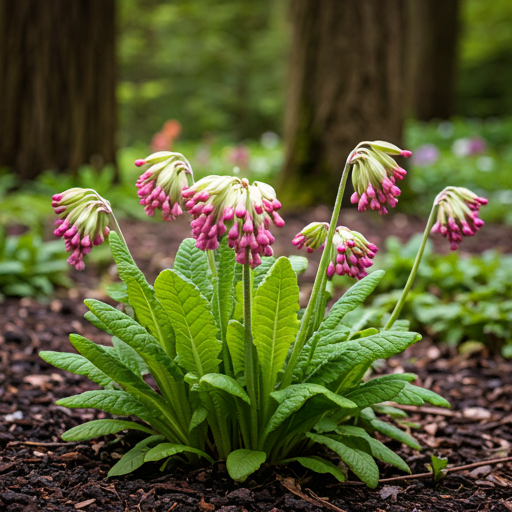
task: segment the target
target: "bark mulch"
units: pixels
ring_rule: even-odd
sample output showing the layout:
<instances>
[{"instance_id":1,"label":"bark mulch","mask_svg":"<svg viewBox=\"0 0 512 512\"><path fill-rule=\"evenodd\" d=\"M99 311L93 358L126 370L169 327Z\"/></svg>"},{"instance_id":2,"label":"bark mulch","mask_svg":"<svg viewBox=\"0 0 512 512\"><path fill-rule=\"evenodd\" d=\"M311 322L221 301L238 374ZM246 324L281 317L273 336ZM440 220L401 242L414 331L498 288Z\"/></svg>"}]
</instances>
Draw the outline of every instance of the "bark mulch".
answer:
<instances>
[{"instance_id":1,"label":"bark mulch","mask_svg":"<svg viewBox=\"0 0 512 512\"><path fill-rule=\"evenodd\" d=\"M512 462L493 464L450 473L437 484L429 478L385 482L373 491L354 482L340 484L330 476L316 476L297 465L265 469L243 484L233 483L228 477L224 463L216 463L213 467L191 468L179 465L162 474L156 465L145 465L130 476L107 479L107 471L140 437L135 434L116 436L80 443L63 443L59 436L66 430L86 420L104 418L105 414L92 410L70 410L54 405L57 399L94 388L86 378L67 374L48 365L37 356L38 350L72 350L67 337L72 331L106 344L109 338L82 319L85 308L79 299L61 298L44 305L32 300L6 300L0 308L0 509L11 512L32 511L200 511L366 511L512 511ZM448 458L450 467L511 456L512 430L512 365L501 358L488 358L485 353L462 356L424 340L378 371L385 372L413 371L419 374L419 384L436 391L451 401L453 408L449 411L428 407L419 412L410 407L410 421L418 424L416 435L425 448L420 452L389 442L409 464L414 474L424 473L431 454ZM397 471L386 465L381 465L381 478L401 476Z\"/></svg>"}]
</instances>

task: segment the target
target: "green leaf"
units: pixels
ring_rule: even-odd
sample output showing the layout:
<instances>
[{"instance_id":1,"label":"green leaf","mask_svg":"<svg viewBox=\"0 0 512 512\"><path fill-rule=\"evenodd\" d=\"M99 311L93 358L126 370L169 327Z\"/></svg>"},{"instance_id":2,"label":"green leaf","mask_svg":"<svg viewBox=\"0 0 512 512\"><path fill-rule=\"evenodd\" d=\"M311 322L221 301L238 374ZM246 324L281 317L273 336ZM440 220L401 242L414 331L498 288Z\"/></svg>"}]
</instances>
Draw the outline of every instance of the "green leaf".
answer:
<instances>
[{"instance_id":1,"label":"green leaf","mask_svg":"<svg viewBox=\"0 0 512 512\"><path fill-rule=\"evenodd\" d=\"M356 404L360 408L365 408L375 404L388 401L392 401L404 388L407 384L407 382L400 380L390 380L382 382L378 381L378 379L374 379L360 386L353 391L349 392L345 396Z\"/></svg>"},{"instance_id":2,"label":"green leaf","mask_svg":"<svg viewBox=\"0 0 512 512\"><path fill-rule=\"evenodd\" d=\"M111 284L107 286L106 290L106 294L111 298L116 301L124 304L129 304L127 292L127 287L125 283L120 283L116 282Z\"/></svg>"},{"instance_id":3,"label":"green leaf","mask_svg":"<svg viewBox=\"0 0 512 512\"><path fill-rule=\"evenodd\" d=\"M85 320L86 319L93 325L99 329L111 335L112 334L106 325L97 318L91 311L87 311L84 316Z\"/></svg>"},{"instance_id":4,"label":"green leaf","mask_svg":"<svg viewBox=\"0 0 512 512\"><path fill-rule=\"evenodd\" d=\"M371 488L375 488L378 484L379 476L378 468L372 456L350 443L353 446L349 446L348 443L338 441L329 437L312 433L307 433L306 436L312 440L326 446L335 452L359 478Z\"/></svg>"},{"instance_id":5,"label":"green leaf","mask_svg":"<svg viewBox=\"0 0 512 512\"><path fill-rule=\"evenodd\" d=\"M438 481L445 477L447 473L446 469L445 469L448 463L448 458L439 458L431 454L431 464L426 464L426 467L431 471L433 475L434 481Z\"/></svg>"},{"instance_id":6,"label":"green leaf","mask_svg":"<svg viewBox=\"0 0 512 512\"><path fill-rule=\"evenodd\" d=\"M114 259L117 265L122 262L127 264L137 266L126 246L124 242L117 232L111 231L109 234L108 240Z\"/></svg>"},{"instance_id":7,"label":"green leaf","mask_svg":"<svg viewBox=\"0 0 512 512\"><path fill-rule=\"evenodd\" d=\"M58 405L70 408L92 408L101 410L111 414L123 416L135 415L146 421L150 416L148 412L141 403L126 392L121 390L93 390L69 397L61 399L56 402Z\"/></svg>"},{"instance_id":8,"label":"green leaf","mask_svg":"<svg viewBox=\"0 0 512 512\"><path fill-rule=\"evenodd\" d=\"M416 405L422 405L426 401L436 406L449 408L451 406L449 402L434 392L430 390L409 384L392 400L397 403L405 405L409 404Z\"/></svg>"},{"instance_id":9,"label":"green leaf","mask_svg":"<svg viewBox=\"0 0 512 512\"><path fill-rule=\"evenodd\" d=\"M141 356L133 348L117 337L113 336L112 341L116 353L120 361L133 371L137 375L141 376L149 373L149 369Z\"/></svg>"},{"instance_id":10,"label":"green leaf","mask_svg":"<svg viewBox=\"0 0 512 512\"><path fill-rule=\"evenodd\" d=\"M197 287L189 281L184 279L171 270L165 270L158 277L155 283L155 289L157 297L167 313L174 327L176 335L176 349L180 360L180 364L185 367L187 371L195 373L199 376L209 373L216 373L220 361L217 357L223 345L216 337L218 331L213 317L206 300L200 293Z\"/></svg>"},{"instance_id":11,"label":"green leaf","mask_svg":"<svg viewBox=\"0 0 512 512\"><path fill-rule=\"evenodd\" d=\"M206 420L208 415L208 411L205 407L201 406L200 406L193 412L189 427L189 432L190 432L204 421Z\"/></svg>"},{"instance_id":12,"label":"green leaf","mask_svg":"<svg viewBox=\"0 0 512 512\"><path fill-rule=\"evenodd\" d=\"M145 460L144 459L146 454L150 449L151 444L164 440L164 437L159 435L153 435L155 436L150 436L140 442L133 448L123 455L123 456L110 470L107 477L121 476L132 472L144 464Z\"/></svg>"},{"instance_id":13,"label":"green leaf","mask_svg":"<svg viewBox=\"0 0 512 512\"><path fill-rule=\"evenodd\" d=\"M195 247L195 240L191 238L186 238L181 244L176 255L173 269L189 280L197 286L203 296L210 302L213 294L213 288L210 279L210 273L206 253Z\"/></svg>"},{"instance_id":14,"label":"green leaf","mask_svg":"<svg viewBox=\"0 0 512 512\"><path fill-rule=\"evenodd\" d=\"M227 375L217 373L205 374L200 380L198 384L206 384L212 387L225 392L233 396L240 398L248 404L250 405L250 398L242 386L235 380Z\"/></svg>"},{"instance_id":15,"label":"green leaf","mask_svg":"<svg viewBox=\"0 0 512 512\"><path fill-rule=\"evenodd\" d=\"M237 377L244 373L245 365L244 363L245 359L244 333L245 335L244 326L236 320L232 320L228 323L226 339L228 347L233 365L234 373Z\"/></svg>"},{"instance_id":16,"label":"green leaf","mask_svg":"<svg viewBox=\"0 0 512 512\"><path fill-rule=\"evenodd\" d=\"M297 312L299 308L299 291L296 276L287 258L282 257L277 260L263 282L258 289L254 300L253 315L253 340L256 347L261 368L263 392L263 399L273 391L279 370L283 367L289 348L293 342L298 331L299 325L297 318Z\"/></svg>"},{"instance_id":17,"label":"green leaf","mask_svg":"<svg viewBox=\"0 0 512 512\"><path fill-rule=\"evenodd\" d=\"M84 375L102 387L106 387L114 382L110 377L100 370L84 357L78 354L72 353L66 353L50 351L42 351L38 354L42 359L56 367L77 375Z\"/></svg>"},{"instance_id":18,"label":"green leaf","mask_svg":"<svg viewBox=\"0 0 512 512\"><path fill-rule=\"evenodd\" d=\"M171 443L161 443L150 450L145 456L145 461L156 461L180 453L186 452L195 454L205 458L213 465L214 461L210 456L204 452L195 448L189 446Z\"/></svg>"},{"instance_id":19,"label":"green leaf","mask_svg":"<svg viewBox=\"0 0 512 512\"><path fill-rule=\"evenodd\" d=\"M254 291L259 287L274 264L276 260L274 256L264 257L263 256L261 265L255 268L251 273L254 279L253 286ZM241 269L240 271L240 278L238 281L242 280L241 273ZM242 270L242 265L236 265L241 268Z\"/></svg>"},{"instance_id":20,"label":"green leaf","mask_svg":"<svg viewBox=\"0 0 512 512\"><path fill-rule=\"evenodd\" d=\"M285 460L280 462L280 464L287 464L291 462L296 461L300 463L304 467L313 471L317 473L323 474L328 473L334 476L338 481L342 482L346 481L346 477L344 473L333 463L322 458L317 456L310 456L308 457L297 457Z\"/></svg>"},{"instance_id":21,"label":"green leaf","mask_svg":"<svg viewBox=\"0 0 512 512\"><path fill-rule=\"evenodd\" d=\"M239 449L230 453L227 458L226 463L227 469L229 474L234 481L241 482L245 481L247 477L259 469L266 459L266 455L265 452L245 449Z\"/></svg>"},{"instance_id":22,"label":"green leaf","mask_svg":"<svg viewBox=\"0 0 512 512\"><path fill-rule=\"evenodd\" d=\"M307 269L309 262L308 258L302 256L298 256L294 255L293 256L289 256L288 259L289 260L293 270L297 276L305 272Z\"/></svg>"},{"instance_id":23,"label":"green leaf","mask_svg":"<svg viewBox=\"0 0 512 512\"><path fill-rule=\"evenodd\" d=\"M360 305L374 290L386 272L379 270L373 272L353 285L334 305L331 309L328 315L321 325L318 331L331 331L335 329L346 314Z\"/></svg>"},{"instance_id":24,"label":"green leaf","mask_svg":"<svg viewBox=\"0 0 512 512\"><path fill-rule=\"evenodd\" d=\"M104 419L106 420L96 420L74 427L63 433L61 437L65 441L82 441L102 436L116 433L123 430L133 429L142 431L151 434L157 434L153 430L149 428L134 422L122 420Z\"/></svg>"}]
</instances>

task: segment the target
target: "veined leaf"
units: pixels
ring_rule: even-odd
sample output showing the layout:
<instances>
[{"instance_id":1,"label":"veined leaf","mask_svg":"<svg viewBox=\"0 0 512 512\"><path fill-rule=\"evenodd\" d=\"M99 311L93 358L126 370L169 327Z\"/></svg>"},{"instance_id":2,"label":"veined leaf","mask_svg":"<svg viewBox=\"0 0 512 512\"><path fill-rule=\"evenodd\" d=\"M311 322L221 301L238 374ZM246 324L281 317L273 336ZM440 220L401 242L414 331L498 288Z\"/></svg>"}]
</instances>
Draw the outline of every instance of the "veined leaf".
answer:
<instances>
[{"instance_id":1,"label":"veined leaf","mask_svg":"<svg viewBox=\"0 0 512 512\"><path fill-rule=\"evenodd\" d=\"M126 246L117 232L111 231L108 238L108 241L116 264L123 263L135 266L137 266Z\"/></svg>"},{"instance_id":2,"label":"veined leaf","mask_svg":"<svg viewBox=\"0 0 512 512\"><path fill-rule=\"evenodd\" d=\"M108 334L112 334L106 325L101 322L91 311L87 311L84 315L85 320L86 319L93 325L99 329L107 333Z\"/></svg>"},{"instance_id":3,"label":"veined leaf","mask_svg":"<svg viewBox=\"0 0 512 512\"><path fill-rule=\"evenodd\" d=\"M405 405L421 405L426 401L436 406L449 408L450 406L449 402L434 392L430 390L407 383L407 384L404 388L393 400L397 403Z\"/></svg>"},{"instance_id":4,"label":"veined leaf","mask_svg":"<svg viewBox=\"0 0 512 512\"><path fill-rule=\"evenodd\" d=\"M180 453L186 452L193 453L202 457L206 458L212 465L214 461L209 455L202 451L189 446L171 443L161 443L150 450L146 453L145 457L145 461L156 461Z\"/></svg>"},{"instance_id":5,"label":"veined leaf","mask_svg":"<svg viewBox=\"0 0 512 512\"><path fill-rule=\"evenodd\" d=\"M255 291L259 287L274 264L276 260L274 256L268 257L262 257L262 263L252 271L254 277L253 288ZM240 280L242 279L242 275L240 272ZM242 267L241 265L238 266Z\"/></svg>"},{"instance_id":6,"label":"veined leaf","mask_svg":"<svg viewBox=\"0 0 512 512\"><path fill-rule=\"evenodd\" d=\"M82 441L102 436L116 433L123 430L133 429L142 431L151 434L158 434L149 428L134 422L121 420L106 419L104 420L94 420L72 428L67 431L61 436L64 441Z\"/></svg>"},{"instance_id":7,"label":"veined leaf","mask_svg":"<svg viewBox=\"0 0 512 512\"><path fill-rule=\"evenodd\" d=\"M205 407L201 406L198 406L193 412L189 427L189 432L190 432L204 421L206 420L208 415L208 411Z\"/></svg>"},{"instance_id":8,"label":"veined leaf","mask_svg":"<svg viewBox=\"0 0 512 512\"><path fill-rule=\"evenodd\" d=\"M263 282L258 289L254 300L253 315L253 340L256 347L261 368L263 391L262 400L268 400L268 395L273 391L278 373L285 361L288 350L295 338L299 327L297 316L299 305L299 291L296 276L287 258L279 258L275 263Z\"/></svg>"},{"instance_id":9,"label":"veined leaf","mask_svg":"<svg viewBox=\"0 0 512 512\"><path fill-rule=\"evenodd\" d=\"M226 333L229 320L230 320L234 305L234 281L235 259L235 252L224 241L220 245L217 251L218 255L218 277L211 280L219 293L213 295L218 302L212 309L219 312L218 324L223 340L226 338Z\"/></svg>"},{"instance_id":10,"label":"veined leaf","mask_svg":"<svg viewBox=\"0 0 512 512\"><path fill-rule=\"evenodd\" d=\"M50 351L42 351L38 354L42 359L56 367L77 375L82 375L86 376L94 382L98 384L102 387L106 387L114 382L110 377L100 370L84 357L78 354L70 353L65 353Z\"/></svg>"},{"instance_id":11,"label":"veined leaf","mask_svg":"<svg viewBox=\"0 0 512 512\"><path fill-rule=\"evenodd\" d=\"M302 256L292 255L294 256L289 256L288 259L289 260L293 270L297 276L305 272L307 269L309 262L308 258Z\"/></svg>"},{"instance_id":12,"label":"veined leaf","mask_svg":"<svg viewBox=\"0 0 512 512\"><path fill-rule=\"evenodd\" d=\"M191 238L186 238L181 244L176 255L173 269L189 280L197 286L203 296L209 301L212 299L213 289L210 279L210 274L206 253L195 247L195 240Z\"/></svg>"},{"instance_id":13,"label":"veined leaf","mask_svg":"<svg viewBox=\"0 0 512 512\"><path fill-rule=\"evenodd\" d=\"M242 482L246 480L247 477L259 469L266 459L266 455L265 452L245 449L238 449L229 454L226 461L227 470L232 479L238 482Z\"/></svg>"},{"instance_id":14,"label":"veined leaf","mask_svg":"<svg viewBox=\"0 0 512 512\"><path fill-rule=\"evenodd\" d=\"M370 381L362 385L344 396L356 403L359 408L365 408L375 404L393 400L404 388L407 384L407 382L400 380L389 380L382 382L375 382L371 380Z\"/></svg>"},{"instance_id":15,"label":"veined leaf","mask_svg":"<svg viewBox=\"0 0 512 512\"><path fill-rule=\"evenodd\" d=\"M310 456L306 457L297 457L285 460L280 462L280 464L287 464L291 462L296 461L300 463L304 467L313 471L317 473L323 474L328 473L334 476L338 481L342 482L346 481L346 475L336 465L329 461L317 456Z\"/></svg>"},{"instance_id":16,"label":"veined leaf","mask_svg":"<svg viewBox=\"0 0 512 512\"><path fill-rule=\"evenodd\" d=\"M149 373L149 369L145 362L135 349L118 338L113 335L112 342L116 353L120 361L133 371L137 375L141 376Z\"/></svg>"},{"instance_id":17,"label":"veined leaf","mask_svg":"<svg viewBox=\"0 0 512 512\"><path fill-rule=\"evenodd\" d=\"M218 356L223 344L216 338L217 328L213 317L206 300L200 293L198 288L189 281L184 279L171 270L165 270L158 277L155 283L155 289L157 297L172 321L176 335L176 347L181 365L185 367L187 371L195 373L199 376L209 373L217 373L219 362Z\"/></svg>"},{"instance_id":18,"label":"veined leaf","mask_svg":"<svg viewBox=\"0 0 512 512\"><path fill-rule=\"evenodd\" d=\"M111 284L106 287L106 294L111 298L116 301L129 306L129 303L126 284L124 283L115 282Z\"/></svg>"},{"instance_id":19,"label":"veined leaf","mask_svg":"<svg viewBox=\"0 0 512 512\"><path fill-rule=\"evenodd\" d=\"M141 403L126 392L121 390L93 390L69 397L61 399L56 402L58 405L70 408L92 408L101 410L116 415L125 416L134 415L145 421L150 418L150 414Z\"/></svg>"},{"instance_id":20,"label":"veined leaf","mask_svg":"<svg viewBox=\"0 0 512 512\"><path fill-rule=\"evenodd\" d=\"M227 393L235 397L241 398L245 402L250 405L250 398L242 386L234 379L226 375L217 373L205 374L200 380L199 384L207 385Z\"/></svg>"},{"instance_id":21,"label":"veined leaf","mask_svg":"<svg viewBox=\"0 0 512 512\"><path fill-rule=\"evenodd\" d=\"M144 459L147 452L151 449L150 445L164 440L164 437L159 435L153 435L155 436L150 436L140 442L133 448L123 455L123 456L110 470L107 477L119 476L131 473L132 472L144 464L145 460Z\"/></svg>"},{"instance_id":22,"label":"veined leaf","mask_svg":"<svg viewBox=\"0 0 512 512\"><path fill-rule=\"evenodd\" d=\"M312 440L328 447L340 456L340 457L357 476L371 488L375 488L378 484L379 476L378 468L371 455L359 449L326 436L310 433L305 435Z\"/></svg>"},{"instance_id":23,"label":"veined leaf","mask_svg":"<svg viewBox=\"0 0 512 512\"><path fill-rule=\"evenodd\" d=\"M245 362L244 331L244 326L236 320L232 320L228 323L226 339L232 362L235 376L238 376L244 372L245 367L244 360Z\"/></svg>"}]
</instances>

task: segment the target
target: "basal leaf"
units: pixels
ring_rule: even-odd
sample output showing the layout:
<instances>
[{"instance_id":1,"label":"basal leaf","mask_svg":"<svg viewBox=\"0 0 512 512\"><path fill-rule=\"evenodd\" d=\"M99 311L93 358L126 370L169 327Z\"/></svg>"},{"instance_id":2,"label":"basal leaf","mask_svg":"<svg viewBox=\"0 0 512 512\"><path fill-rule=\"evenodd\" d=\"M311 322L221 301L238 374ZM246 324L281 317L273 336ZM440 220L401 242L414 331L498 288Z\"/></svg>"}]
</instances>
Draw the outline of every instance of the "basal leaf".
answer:
<instances>
[{"instance_id":1,"label":"basal leaf","mask_svg":"<svg viewBox=\"0 0 512 512\"><path fill-rule=\"evenodd\" d=\"M106 419L102 420L94 420L72 428L67 431L61 436L64 441L82 441L102 436L116 433L123 430L133 429L142 431L151 434L157 434L153 430L149 428L131 421Z\"/></svg>"},{"instance_id":2,"label":"basal leaf","mask_svg":"<svg viewBox=\"0 0 512 512\"><path fill-rule=\"evenodd\" d=\"M93 325L99 329L107 333L108 334L112 334L106 325L101 322L91 311L87 311L84 316L85 320L86 319Z\"/></svg>"},{"instance_id":3,"label":"basal leaf","mask_svg":"<svg viewBox=\"0 0 512 512\"><path fill-rule=\"evenodd\" d=\"M317 456L309 456L307 457L297 457L285 460L280 462L282 464L286 464L290 462L297 461L304 467L313 471L317 473L323 474L328 473L334 476L338 481L342 482L346 481L346 475L336 465L329 461Z\"/></svg>"},{"instance_id":4,"label":"basal leaf","mask_svg":"<svg viewBox=\"0 0 512 512\"><path fill-rule=\"evenodd\" d=\"M72 353L65 353L50 351L43 351L38 354L42 359L56 367L77 375L82 375L86 376L94 382L98 384L102 387L105 387L113 383L113 380L107 375L100 370L84 357L78 354Z\"/></svg>"},{"instance_id":5,"label":"basal leaf","mask_svg":"<svg viewBox=\"0 0 512 512\"><path fill-rule=\"evenodd\" d=\"M226 375L217 373L205 374L200 380L199 384L207 385L227 393L233 396L241 399L250 405L250 398L242 386L234 379Z\"/></svg>"},{"instance_id":6,"label":"basal leaf","mask_svg":"<svg viewBox=\"0 0 512 512\"><path fill-rule=\"evenodd\" d=\"M215 296L217 301L217 305L213 307L213 311L219 311L220 316L218 320L219 330L221 330L222 340L226 339L227 326L232 314L234 305L234 280L235 258L235 252L224 242L220 244L217 251L218 255L218 277L212 281L217 290Z\"/></svg>"},{"instance_id":7,"label":"basal leaf","mask_svg":"<svg viewBox=\"0 0 512 512\"><path fill-rule=\"evenodd\" d=\"M117 337L113 336L112 341L116 353L120 361L132 370L136 374L141 376L149 373L149 368L140 355L133 348Z\"/></svg>"},{"instance_id":8,"label":"basal leaf","mask_svg":"<svg viewBox=\"0 0 512 512\"><path fill-rule=\"evenodd\" d=\"M245 361L244 330L244 326L236 320L231 320L228 324L226 340L227 340L228 347L233 365L234 373L237 377L244 373L245 366L244 361Z\"/></svg>"},{"instance_id":9,"label":"basal leaf","mask_svg":"<svg viewBox=\"0 0 512 512\"><path fill-rule=\"evenodd\" d=\"M189 446L171 443L161 443L150 450L146 453L145 457L145 461L156 461L180 453L186 452L195 454L207 459L212 465L214 461L210 456L204 452L195 448Z\"/></svg>"},{"instance_id":10,"label":"basal leaf","mask_svg":"<svg viewBox=\"0 0 512 512\"><path fill-rule=\"evenodd\" d=\"M184 279L171 270L165 270L158 277L155 283L155 289L157 297L171 320L176 334L176 348L180 363L187 371L195 373L199 376L209 373L217 373L219 362L218 356L223 344L217 338L217 328L213 317L206 300L201 294L196 286L189 281Z\"/></svg>"},{"instance_id":11,"label":"basal leaf","mask_svg":"<svg viewBox=\"0 0 512 512\"><path fill-rule=\"evenodd\" d=\"M140 442L133 448L123 455L123 456L110 470L107 477L121 476L132 472L144 464L145 460L144 459L147 452L151 449L150 445L164 440L164 437L159 435L153 435L155 436L150 436Z\"/></svg>"},{"instance_id":12,"label":"basal leaf","mask_svg":"<svg viewBox=\"0 0 512 512\"><path fill-rule=\"evenodd\" d=\"M112 231L109 235L108 240L113 256L116 262L116 264L123 263L136 266L136 264L127 248L125 244L117 232Z\"/></svg>"},{"instance_id":13,"label":"basal leaf","mask_svg":"<svg viewBox=\"0 0 512 512\"><path fill-rule=\"evenodd\" d=\"M253 340L257 350L259 362L261 366L263 393L263 401L273 391L279 371L283 366L289 348L295 339L299 326L297 318L297 312L299 308L299 291L296 276L287 258L279 258L275 263L258 289L254 300L253 315Z\"/></svg>"},{"instance_id":14,"label":"basal leaf","mask_svg":"<svg viewBox=\"0 0 512 512\"><path fill-rule=\"evenodd\" d=\"M229 454L226 461L227 470L232 479L238 482L242 482L246 480L247 477L259 469L266 459L266 455L265 452L245 449L238 449Z\"/></svg>"},{"instance_id":15,"label":"basal leaf","mask_svg":"<svg viewBox=\"0 0 512 512\"><path fill-rule=\"evenodd\" d=\"M288 259L289 260L293 270L296 274L297 275L304 273L307 269L309 262L308 258L302 256L292 255L294 256L289 256Z\"/></svg>"},{"instance_id":16,"label":"basal leaf","mask_svg":"<svg viewBox=\"0 0 512 512\"><path fill-rule=\"evenodd\" d=\"M186 238L181 244L176 255L173 269L178 272L197 286L203 296L209 301L212 299L213 289L210 279L211 273L208 266L207 257L205 252L195 247L195 240L191 238Z\"/></svg>"},{"instance_id":17,"label":"basal leaf","mask_svg":"<svg viewBox=\"0 0 512 512\"><path fill-rule=\"evenodd\" d=\"M400 380L390 380L382 382L375 382L371 380L345 395L349 399L356 403L359 408L365 408L371 406L371 405L393 400L404 388L407 384L407 382Z\"/></svg>"},{"instance_id":18,"label":"basal leaf","mask_svg":"<svg viewBox=\"0 0 512 512\"><path fill-rule=\"evenodd\" d=\"M394 400L394 401L398 403L405 404L407 400L412 400L413 395L417 397L422 401L426 401L436 406L441 407L451 407L450 403L446 400L434 392L430 390L413 385L408 383L406 387L402 391ZM417 405L422 405L418 403Z\"/></svg>"},{"instance_id":19,"label":"basal leaf","mask_svg":"<svg viewBox=\"0 0 512 512\"><path fill-rule=\"evenodd\" d=\"M193 412L189 427L189 432L190 432L206 420L208 415L208 411L205 407L201 406L198 406Z\"/></svg>"},{"instance_id":20,"label":"basal leaf","mask_svg":"<svg viewBox=\"0 0 512 512\"><path fill-rule=\"evenodd\" d=\"M253 285L254 291L259 287L274 264L276 260L274 256L264 257L263 256L261 265L255 268L252 273L254 277L254 281ZM242 278L240 272L240 281ZM242 267L241 265L238 266Z\"/></svg>"}]
</instances>

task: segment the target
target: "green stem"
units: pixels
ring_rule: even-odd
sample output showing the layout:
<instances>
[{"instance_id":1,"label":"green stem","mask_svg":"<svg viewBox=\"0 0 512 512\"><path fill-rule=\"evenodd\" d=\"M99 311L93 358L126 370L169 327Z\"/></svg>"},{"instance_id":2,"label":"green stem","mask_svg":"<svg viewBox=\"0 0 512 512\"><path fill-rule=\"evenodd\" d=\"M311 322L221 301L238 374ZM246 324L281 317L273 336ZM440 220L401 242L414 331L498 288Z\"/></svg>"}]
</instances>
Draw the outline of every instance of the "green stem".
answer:
<instances>
[{"instance_id":1,"label":"green stem","mask_svg":"<svg viewBox=\"0 0 512 512\"><path fill-rule=\"evenodd\" d=\"M323 276L323 279L320 286L320 291L318 296L317 303L315 309L316 310L314 323L313 324L313 328L311 329L310 336L313 332L317 331L325 315L325 295L326 291L325 291L328 278L326 271Z\"/></svg>"},{"instance_id":2,"label":"green stem","mask_svg":"<svg viewBox=\"0 0 512 512\"><path fill-rule=\"evenodd\" d=\"M436 219L435 214L437 204L434 203L427 222L420 248L417 254L410 274L401 296L394 309L386 325L383 330L385 331L391 329L391 328L397 319L402 309L413 283L420 263L423 255L427 240Z\"/></svg>"},{"instance_id":3,"label":"green stem","mask_svg":"<svg viewBox=\"0 0 512 512\"><path fill-rule=\"evenodd\" d=\"M289 361L286 367L285 373L279 387L284 389L291 383L293 371L308 335L311 318L317 304L317 298L321 288L322 283L330 261L332 242L338 220L344 193L350 169L349 165L352 152L348 158L344 168L338 191L329 229L320 263L309 302L303 317L301 323Z\"/></svg>"},{"instance_id":4,"label":"green stem","mask_svg":"<svg viewBox=\"0 0 512 512\"><path fill-rule=\"evenodd\" d=\"M255 349L252 338L252 304L251 269L246 263L243 267L243 296L244 334L245 360L245 375L247 390L251 402L250 409L251 447L256 446L258 439L258 406L256 393L257 385L256 378L257 374L256 367L256 356Z\"/></svg>"}]
</instances>

